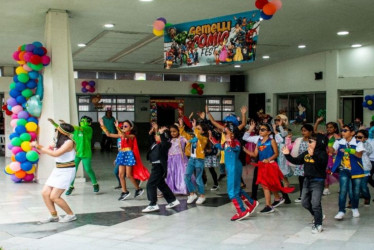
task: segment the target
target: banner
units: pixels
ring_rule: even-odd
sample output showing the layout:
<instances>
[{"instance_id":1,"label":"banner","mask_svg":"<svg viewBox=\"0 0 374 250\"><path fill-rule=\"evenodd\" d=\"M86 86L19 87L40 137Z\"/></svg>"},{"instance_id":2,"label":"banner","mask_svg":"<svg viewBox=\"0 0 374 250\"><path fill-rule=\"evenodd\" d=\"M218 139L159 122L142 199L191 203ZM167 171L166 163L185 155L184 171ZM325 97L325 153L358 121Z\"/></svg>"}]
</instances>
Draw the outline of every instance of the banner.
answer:
<instances>
[{"instance_id":1,"label":"banner","mask_svg":"<svg viewBox=\"0 0 374 250\"><path fill-rule=\"evenodd\" d=\"M229 64L236 64L252 62L255 60L255 55L260 23L260 10L254 10L252 11L244 12L215 18L178 24L171 26L165 28L164 39L164 66L166 69L175 68L184 68L210 65Z\"/></svg>"}]
</instances>

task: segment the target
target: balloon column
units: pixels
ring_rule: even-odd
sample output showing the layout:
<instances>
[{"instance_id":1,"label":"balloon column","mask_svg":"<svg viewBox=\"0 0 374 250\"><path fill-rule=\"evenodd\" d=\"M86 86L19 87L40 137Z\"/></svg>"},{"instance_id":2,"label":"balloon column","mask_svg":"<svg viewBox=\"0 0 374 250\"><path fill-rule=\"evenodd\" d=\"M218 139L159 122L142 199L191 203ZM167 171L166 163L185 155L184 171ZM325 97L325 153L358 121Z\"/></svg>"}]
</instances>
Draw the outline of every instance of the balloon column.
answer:
<instances>
[{"instance_id":1,"label":"balloon column","mask_svg":"<svg viewBox=\"0 0 374 250\"><path fill-rule=\"evenodd\" d=\"M164 29L167 23L166 19L162 17L158 18L154 21L153 26L153 34L156 36L162 36L164 33Z\"/></svg>"},{"instance_id":2,"label":"balloon column","mask_svg":"<svg viewBox=\"0 0 374 250\"><path fill-rule=\"evenodd\" d=\"M81 85L82 87L81 91L84 93L91 92L89 93L94 93L96 89L95 90L95 85L96 85L95 81L82 81Z\"/></svg>"},{"instance_id":3,"label":"balloon column","mask_svg":"<svg viewBox=\"0 0 374 250\"><path fill-rule=\"evenodd\" d=\"M50 57L46 55L47 51L40 42L34 42L31 44L26 44L21 46L13 53L13 57L19 65L16 69L16 74L13 78L13 82L10 85L9 99L7 99L5 110L7 115L11 115L12 119L10 123L14 131L9 136L10 142L7 146L12 152L11 163L5 166L4 172L9 175L14 182L20 182L22 181L29 182L34 179L35 165L39 159L39 154L31 147L30 142L34 141L37 137L38 125L38 118L41 112L41 101L43 98L43 79L41 73L43 67L49 65L50 61Z\"/></svg>"},{"instance_id":4,"label":"balloon column","mask_svg":"<svg viewBox=\"0 0 374 250\"><path fill-rule=\"evenodd\" d=\"M267 20L271 19L274 14L282 7L282 3L281 0L274 0L270 1L266 0L256 0L255 5L258 9L262 10L261 13L261 18L265 19L263 20Z\"/></svg>"},{"instance_id":5,"label":"balloon column","mask_svg":"<svg viewBox=\"0 0 374 250\"><path fill-rule=\"evenodd\" d=\"M365 101L362 103L363 107L368 108L370 110L374 110L374 95L366 95L365 97Z\"/></svg>"},{"instance_id":6,"label":"balloon column","mask_svg":"<svg viewBox=\"0 0 374 250\"><path fill-rule=\"evenodd\" d=\"M191 92L191 94L195 94L202 95L204 93L203 90L205 86L204 85L204 84L193 83L191 86L192 87Z\"/></svg>"}]
</instances>

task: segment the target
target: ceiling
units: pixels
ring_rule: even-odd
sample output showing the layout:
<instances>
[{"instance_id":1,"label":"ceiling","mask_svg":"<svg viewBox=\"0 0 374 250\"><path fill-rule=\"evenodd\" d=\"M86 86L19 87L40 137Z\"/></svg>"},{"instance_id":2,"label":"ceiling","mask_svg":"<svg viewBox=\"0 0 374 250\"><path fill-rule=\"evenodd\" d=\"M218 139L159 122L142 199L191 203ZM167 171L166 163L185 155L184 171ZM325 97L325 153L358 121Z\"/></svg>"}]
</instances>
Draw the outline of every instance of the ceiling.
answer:
<instances>
[{"instance_id":1,"label":"ceiling","mask_svg":"<svg viewBox=\"0 0 374 250\"><path fill-rule=\"evenodd\" d=\"M36 41L44 41L44 32L45 14L50 9L68 10L70 18L71 41L74 69L79 69L165 72L163 68L163 39L152 35L152 22L159 17L165 17L167 21L174 24L232 14L255 9L254 0L155 0L151 2L141 2L137 0L22 0L13 1L0 0L1 4L0 13L0 66L17 65L11 56L19 45ZM262 21L259 34L256 61L244 65L239 70L230 65L201 67L179 70L177 72L216 73L236 73L311 54L336 49L348 49L353 44L359 43L365 46L374 44L374 14L374 0L282 0L283 6L269 21ZM337 36L337 31L347 30L351 33L345 37ZM107 23L112 23L116 26L112 29L106 29L102 26ZM77 43L84 43L89 45L83 48L78 48ZM297 49L298 44L306 44L306 49ZM263 60L262 55L270 55L270 60ZM174 69L166 71L172 73L176 71Z\"/></svg>"}]
</instances>

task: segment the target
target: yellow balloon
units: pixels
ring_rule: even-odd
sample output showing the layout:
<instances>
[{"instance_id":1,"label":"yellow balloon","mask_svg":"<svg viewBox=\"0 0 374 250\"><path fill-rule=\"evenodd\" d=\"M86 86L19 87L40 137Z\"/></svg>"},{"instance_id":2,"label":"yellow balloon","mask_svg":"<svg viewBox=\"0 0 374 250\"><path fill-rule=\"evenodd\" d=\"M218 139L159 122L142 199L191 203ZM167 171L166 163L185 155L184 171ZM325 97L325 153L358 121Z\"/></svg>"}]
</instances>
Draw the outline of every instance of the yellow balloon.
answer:
<instances>
[{"instance_id":1,"label":"yellow balloon","mask_svg":"<svg viewBox=\"0 0 374 250\"><path fill-rule=\"evenodd\" d=\"M26 62L21 60L16 62L20 65L22 65L26 64Z\"/></svg>"},{"instance_id":2,"label":"yellow balloon","mask_svg":"<svg viewBox=\"0 0 374 250\"><path fill-rule=\"evenodd\" d=\"M29 141L25 141L21 143L21 147L23 151L27 152L31 150L32 148Z\"/></svg>"},{"instance_id":3,"label":"yellow balloon","mask_svg":"<svg viewBox=\"0 0 374 250\"><path fill-rule=\"evenodd\" d=\"M35 171L36 169L34 164L32 168L33 169L31 169L28 171L25 172L28 174L33 174Z\"/></svg>"},{"instance_id":4,"label":"yellow balloon","mask_svg":"<svg viewBox=\"0 0 374 250\"><path fill-rule=\"evenodd\" d=\"M164 34L164 30L159 30L153 29L153 34L156 36L162 36Z\"/></svg>"},{"instance_id":5,"label":"yellow balloon","mask_svg":"<svg viewBox=\"0 0 374 250\"><path fill-rule=\"evenodd\" d=\"M37 129L37 124L33 122L27 122L25 126L27 131L30 132L35 132Z\"/></svg>"},{"instance_id":6,"label":"yellow balloon","mask_svg":"<svg viewBox=\"0 0 374 250\"><path fill-rule=\"evenodd\" d=\"M25 74L29 73L21 66L18 66L16 69L16 74L18 75L22 73L27 73Z\"/></svg>"},{"instance_id":7,"label":"yellow balloon","mask_svg":"<svg viewBox=\"0 0 374 250\"><path fill-rule=\"evenodd\" d=\"M14 174L15 172L11 169L9 165L8 164L5 168L5 172L8 174Z\"/></svg>"},{"instance_id":8,"label":"yellow balloon","mask_svg":"<svg viewBox=\"0 0 374 250\"><path fill-rule=\"evenodd\" d=\"M372 100L368 100L367 103L368 105L372 105L373 103L373 101Z\"/></svg>"}]
</instances>

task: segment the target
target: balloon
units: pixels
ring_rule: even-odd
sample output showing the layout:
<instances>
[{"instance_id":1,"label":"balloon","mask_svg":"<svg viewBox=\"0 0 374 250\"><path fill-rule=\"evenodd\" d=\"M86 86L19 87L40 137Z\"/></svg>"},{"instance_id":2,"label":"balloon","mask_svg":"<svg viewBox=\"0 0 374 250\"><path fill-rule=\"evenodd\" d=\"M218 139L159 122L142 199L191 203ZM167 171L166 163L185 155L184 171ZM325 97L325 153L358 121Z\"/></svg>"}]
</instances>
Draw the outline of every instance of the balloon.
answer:
<instances>
[{"instance_id":1,"label":"balloon","mask_svg":"<svg viewBox=\"0 0 374 250\"><path fill-rule=\"evenodd\" d=\"M369 106L368 109L370 110L374 110L374 107L373 106Z\"/></svg>"},{"instance_id":2,"label":"balloon","mask_svg":"<svg viewBox=\"0 0 374 250\"><path fill-rule=\"evenodd\" d=\"M91 87L90 85L86 85L85 89L86 88L88 91L89 89L90 91Z\"/></svg>"},{"instance_id":3,"label":"balloon","mask_svg":"<svg viewBox=\"0 0 374 250\"><path fill-rule=\"evenodd\" d=\"M84 81L81 83L82 87L86 87L89 83L86 81Z\"/></svg>"},{"instance_id":4,"label":"balloon","mask_svg":"<svg viewBox=\"0 0 374 250\"><path fill-rule=\"evenodd\" d=\"M26 152L20 152L16 154L15 157L16 160L21 163L25 162L27 160L26 156Z\"/></svg>"},{"instance_id":5,"label":"balloon","mask_svg":"<svg viewBox=\"0 0 374 250\"><path fill-rule=\"evenodd\" d=\"M16 137L11 140L11 144L14 146L20 146L22 142L22 140L18 137Z\"/></svg>"},{"instance_id":6,"label":"balloon","mask_svg":"<svg viewBox=\"0 0 374 250\"><path fill-rule=\"evenodd\" d=\"M29 122L33 122L37 124L38 124L38 119L35 117L30 117L26 120Z\"/></svg>"},{"instance_id":7,"label":"balloon","mask_svg":"<svg viewBox=\"0 0 374 250\"><path fill-rule=\"evenodd\" d=\"M32 69L26 64L24 64L23 67L26 71L32 71Z\"/></svg>"},{"instance_id":8,"label":"balloon","mask_svg":"<svg viewBox=\"0 0 374 250\"><path fill-rule=\"evenodd\" d=\"M18 105L15 106L11 108L13 109L11 111L16 114L17 114L22 111L23 111L23 110L22 106Z\"/></svg>"},{"instance_id":9,"label":"balloon","mask_svg":"<svg viewBox=\"0 0 374 250\"><path fill-rule=\"evenodd\" d=\"M19 162L13 162L9 164L10 169L15 172L19 171L21 169L20 164Z\"/></svg>"},{"instance_id":10,"label":"balloon","mask_svg":"<svg viewBox=\"0 0 374 250\"><path fill-rule=\"evenodd\" d=\"M153 34L156 36L161 36L165 33L164 32L163 30L159 30L153 29Z\"/></svg>"},{"instance_id":11,"label":"balloon","mask_svg":"<svg viewBox=\"0 0 374 250\"><path fill-rule=\"evenodd\" d=\"M33 51L34 54L39 56L43 56L45 54L44 50L40 47L36 47Z\"/></svg>"},{"instance_id":12,"label":"balloon","mask_svg":"<svg viewBox=\"0 0 374 250\"><path fill-rule=\"evenodd\" d=\"M88 92L88 90L84 87L82 87L81 91L84 93Z\"/></svg>"},{"instance_id":13,"label":"balloon","mask_svg":"<svg viewBox=\"0 0 374 250\"><path fill-rule=\"evenodd\" d=\"M191 94L197 94L197 89L193 88L192 90L191 88Z\"/></svg>"},{"instance_id":14,"label":"balloon","mask_svg":"<svg viewBox=\"0 0 374 250\"><path fill-rule=\"evenodd\" d=\"M27 62L23 61L18 61L16 62L20 65L23 65Z\"/></svg>"},{"instance_id":15,"label":"balloon","mask_svg":"<svg viewBox=\"0 0 374 250\"><path fill-rule=\"evenodd\" d=\"M18 118L21 119L26 119L30 116L29 115L27 111L20 111L18 114Z\"/></svg>"},{"instance_id":16,"label":"balloon","mask_svg":"<svg viewBox=\"0 0 374 250\"><path fill-rule=\"evenodd\" d=\"M18 121L18 115L16 114L12 114L11 118L13 119L17 119Z\"/></svg>"},{"instance_id":17,"label":"balloon","mask_svg":"<svg viewBox=\"0 0 374 250\"><path fill-rule=\"evenodd\" d=\"M10 175L15 173L10 167L10 165L7 165L4 170L5 173Z\"/></svg>"},{"instance_id":18,"label":"balloon","mask_svg":"<svg viewBox=\"0 0 374 250\"><path fill-rule=\"evenodd\" d=\"M21 147L23 151L28 152L32 149L32 146L31 146L29 141L25 141L21 143Z\"/></svg>"},{"instance_id":19,"label":"balloon","mask_svg":"<svg viewBox=\"0 0 374 250\"><path fill-rule=\"evenodd\" d=\"M263 12L261 12L260 16L261 14L261 18L265 19L263 20L268 20L272 18L272 15L267 15Z\"/></svg>"},{"instance_id":20,"label":"balloon","mask_svg":"<svg viewBox=\"0 0 374 250\"><path fill-rule=\"evenodd\" d=\"M32 122L28 122L25 126L26 130L29 132L34 132L37 130L37 126L38 127L36 123Z\"/></svg>"},{"instance_id":21,"label":"balloon","mask_svg":"<svg viewBox=\"0 0 374 250\"><path fill-rule=\"evenodd\" d=\"M22 152L22 148L17 146L13 146L13 148L11 150L14 155L18 154L18 153Z\"/></svg>"},{"instance_id":22,"label":"balloon","mask_svg":"<svg viewBox=\"0 0 374 250\"><path fill-rule=\"evenodd\" d=\"M36 47L42 47L43 46L42 43L38 41L34 41L32 44Z\"/></svg>"},{"instance_id":23,"label":"balloon","mask_svg":"<svg viewBox=\"0 0 374 250\"><path fill-rule=\"evenodd\" d=\"M30 61L31 63L36 65L41 64L41 57L38 55L33 55L32 57L31 55Z\"/></svg>"},{"instance_id":24,"label":"balloon","mask_svg":"<svg viewBox=\"0 0 374 250\"><path fill-rule=\"evenodd\" d=\"M33 94L32 90L30 89L26 89L21 92L22 96L24 96L26 98L30 98Z\"/></svg>"},{"instance_id":25,"label":"balloon","mask_svg":"<svg viewBox=\"0 0 374 250\"><path fill-rule=\"evenodd\" d=\"M32 166L32 169L28 171L25 172L28 174L33 174L34 173L36 168L34 167L36 166Z\"/></svg>"},{"instance_id":26,"label":"balloon","mask_svg":"<svg viewBox=\"0 0 374 250\"><path fill-rule=\"evenodd\" d=\"M20 138L23 142L28 141L32 140L31 139L31 135L28 133L22 133L20 136ZM21 146L22 148L22 143Z\"/></svg>"},{"instance_id":27,"label":"balloon","mask_svg":"<svg viewBox=\"0 0 374 250\"><path fill-rule=\"evenodd\" d=\"M29 79L29 77L27 73L23 73L19 74L17 78L19 82L26 83Z\"/></svg>"},{"instance_id":28,"label":"balloon","mask_svg":"<svg viewBox=\"0 0 374 250\"><path fill-rule=\"evenodd\" d=\"M19 60L19 56L20 50L19 52L18 50L14 52L13 55L12 54L14 60L18 61Z\"/></svg>"},{"instance_id":29,"label":"balloon","mask_svg":"<svg viewBox=\"0 0 374 250\"><path fill-rule=\"evenodd\" d=\"M37 152L32 150L26 153L26 159L29 161L33 162L38 160L39 158L39 156Z\"/></svg>"},{"instance_id":30,"label":"balloon","mask_svg":"<svg viewBox=\"0 0 374 250\"><path fill-rule=\"evenodd\" d=\"M363 107L368 107L367 102L365 100L362 104Z\"/></svg>"},{"instance_id":31,"label":"balloon","mask_svg":"<svg viewBox=\"0 0 374 250\"><path fill-rule=\"evenodd\" d=\"M200 89L197 93L199 94L197 95L202 95L203 93L202 89L201 91Z\"/></svg>"},{"instance_id":32,"label":"balloon","mask_svg":"<svg viewBox=\"0 0 374 250\"><path fill-rule=\"evenodd\" d=\"M93 87L88 91L92 93L95 92L96 88L95 90L95 87Z\"/></svg>"},{"instance_id":33,"label":"balloon","mask_svg":"<svg viewBox=\"0 0 374 250\"><path fill-rule=\"evenodd\" d=\"M23 73L27 73L27 72L22 66L18 66L16 69L16 74L18 75Z\"/></svg>"},{"instance_id":34,"label":"balloon","mask_svg":"<svg viewBox=\"0 0 374 250\"><path fill-rule=\"evenodd\" d=\"M17 119L13 119L10 123L10 124L14 129L17 125Z\"/></svg>"},{"instance_id":35,"label":"balloon","mask_svg":"<svg viewBox=\"0 0 374 250\"><path fill-rule=\"evenodd\" d=\"M34 177L34 174L26 174L26 176L22 179L26 182L30 182L33 181Z\"/></svg>"},{"instance_id":36,"label":"balloon","mask_svg":"<svg viewBox=\"0 0 374 250\"><path fill-rule=\"evenodd\" d=\"M30 62L31 58L33 55L33 53L31 52L26 52L23 57L26 62Z\"/></svg>"},{"instance_id":37,"label":"balloon","mask_svg":"<svg viewBox=\"0 0 374 250\"><path fill-rule=\"evenodd\" d=\"M372 98L368 95L366 95L365 98L366 101L370 100Z\"/></svg>"},{"instance_id":38,"label":"balloon","mask_svg":"<svg viewBox=\"0 0 374 250\"><path fill-rule=\"evenodd\" d=\"M25 97L21 95L19 95L19 97L18 95L16 99L19 104L23 104L27 102L25 101L27 101Z\"/></svg>"},{"instance_id":39,"label":"balloon","mask_svg":"<svg viewBox=\"0 0 374 250\"><path fill-rule=\"evenodd\" d=\"M199 84L199 87L202 89L204 89L205 85L203 84Z\"/></svg>"},{"instance_id":40,"label":"balloon","mask_svg":"<svg viewBox=\"0 0 374 250\"><path fill-rule=\"evenodd\" d=\"M16 106L18 104L15 98L11 97L7 100L7 104L13 107L14 106Z\"/></svg>"},{"instance_id":41,"label":"balloon","mask_svg":"<svg viewBox=\"0 0 374 250\"><path fill-rule=\"evenodd\" d=\"M37 134L34 132L29 132L29 133L31 137L31 141L33 141L37 138Z\"/></svg>"},{"instance_id":42,"label":"balloon","mask_svg":"<svg viewBox=\"0 0 374 250\"><path fill-rule=\"evenodd\" d=\"M16 174L14 174L10 176L11 180L16 183L19 183L23 180L18 178L14 175Z\"/></svg>"},{"instance_id":43,"label":"balloon","mask_svg":"<svg viewBox=\"0 0 374 250\"><path fill-rule=\"evenodd\" d=\"M11 111L7 110L6 111L6 115L10 116L12 113Z\"/></svg>"},{"instance_id":44,"label":"balloon","mask_svg":"<svg viewBox=\"0 0 374 250\"><path fill-rule=\"evenodd\" d=\"M28 71L29 78L32 79L37 79L39 77L39 73L36 71L30 71L29 73Z\"/></svg>"},{"instance_id":45,"label":"balloon","mask_svg":"<svg viewBox=\"0 0 374 250\"><path fill-rule=\"evenodd\" d=\"M30 63L32 62L28 62L27 65L33 70L38 71L42 69L43 68L43 64L39 63L41 64L35 64L37 65Z\"/></svg>"},{"instance_id":46,"label":"balloon","mask_svg":"<svg viewBox=\"0 0 374 250\"><path fill-rule=\"evenodd\" d=\"M14 146L10 143L8 143L7 146L7 147L10 151Z\"/></svg>"},{"instance_id":47,"label":"balloon","mask_svg":"<svg viewBox=\"0 0 374 250\"><path fill-rule=\"evenodd\" d=\"M23 118L19 119L18 119L16 123L18 127L19 126L25 126L27 122L27 120Z\"/></svg>"},{"instance_id":48,"label":"balloon","mask_svg":"<svg viewBox=\"0 0 374 250\"><path fill-rule=\"evenodd\" d=\"M15 157L16 156L12 154L11 156L11 160L12 162L16 161Z\"/></svg>"},{"instance_id":49,"label":"balloon","mask_svg":"<svg viewBox=\"0 0 374 250\"><path fill-rule=\"evenodd\" d=\"M44 66L45 66L49 65L50 61L50 57L45 55L43 57L42 55L41 61Z\"/></svg>"},{"instance_id":50,"label":"balloon","mask_svg":"<svg viewBox=\"0 0 374 250\"><path fill-rule=\"evenodd\" d=\"M20 168L25 171L29 171L31 170L33 166L31 162L27 161L25 162L21 164L20 163Z\"/></svg>"},{"instance_id":51,"label":"balloon","mask_svg":"<svg viewBox=\"0 0 374 250\"><path fill-rule=\"evenodd\" d=\"M18 92L22 92L25 88L26 90L26 85L25 84L21 82L17 82L15 85L15 90L20 91Z\"/></svg>"},{"instance_id":52,"label":"balloon","mask_svg":"<svg viewBox=\"0 0 374 250\"><path fill-rule=\"evenodd\" d=\"M9 136L10 141L11 140L16 137L20 137L18 136L20 135L15 132L11 133Z\"/></svg>"},{"instance_id":53,"label":"balloon","mask_svg":"<svg viewBox=\"0 0 374 250\"><path fill-rule=\"evenodd\" d=\"M282 5L282 4L281 0L272 0L271 3L274 4L277 10L281 9Z\"/></svg>"},{"instance_id":54,"label":"balloon","mask_svg":"<svg viewBox=\"0 0 374 250\"><path fill-rule=\"evenodd\" d=\"M193 83L192 85L192 89L193 87L194 89L198 88L199 85L197 83Z\"/></svg>"},{"instance_id":55,"label":"balloon","mask_svg":"<svg viewBox=\"0 0 374 250\"><path fill-rule=\"evenodd\" d=\"M160 21L162 21L165 25L167 23L166 19L164 17L160 17L156 19Z\"/></svg>"},{"instance_id":56,"label":"balloon","mask_svg":"<svg viewBox=\"0 0 374 250\"><path fill-rule=\"evenodd\" d=\"M96 86L95 85L95 81L89 81L88 84L92 87Z\"/></svg>"},{"instance_id":57,"label":"balloon","mask_svg":"<svg viewBox=\"0 0 374 250\"><path fill-rule=\"evenodd\" d=\"M22 170L17 171L14 175L17 177L17 178L22 179L26 176L26 172Z\"/></svg>"},{"instance_id":58,"label":"balloon","mask_svg":"<svg viewBox=\"0 0 374 250\"><path fill-rule=\"evenodd\" d=\"M373 103L373 101L372 100L368 100L367 103L368 105L372 105Z\"/></svg>"},{"instance_id":59,"label":"balloon","mask_svg":"<svg viewBox=\"0 0 374 250\"><path fill-rule=\"evenodd\" d=\"M154 20L153 27L154 29L160 31L164 29L165 25L165 24L164 22L160 20L156 20L155 22Z\"/></svg>"},{"instance_id":60,"label":"balloon","mask_svg":"<svg viewBox=\"0 0 374 250\"><path fill-rule=\"evenodd\" d=\"M22 61L24 60L24 57L23 57L26 52L25 51L21 51L19 54L19 58L21 62Z\"/></svg>"},{"instance_id":61,"label":"balloon","mask_svg":"<svg viewBox=\"0 0 374 250\"><path fill-rule=\"evenodd\" d=\"M30 52L34 50L35 46L34 44L27 44L25 48L26 51Z\"/></svg>"},{"instance_id":62,"label":"balloon","mask_svg":"<svg viewBox=\"0 0 374 250\"><path fill-rule=\"evenodd\" d=\"M43 79L44 79L42 74L39 74L38 80L37 87L35 94L36 95L38 95L41 102L43 99L44 94L44 90Z\"/></svg>"},{"instance_id":63,"label":"balloon","mask_svg":"<svg viewBox=\"0 0 374 250\"><path fill-rule=\"evenodd\" d=\"M38 86L36 85L38 84L35 80L30 79L32 80L29 80L29 82L27 82L26 86L28 87L26 88L33 89Z\"/></svg>"},{"instance_id":64,"label":"balloon","mask_svg":"<svg viewBox=\"0 0 374 250\"><path fill-rule=\"evenodd\" d=\"M9 95L14 98L17 98L17 96L21 95L21 92L14 89L12 89L11 91L10 89Z\"/></svg>"},{"instance_id":65,"label":"balloon","mask_svg":"<svg viewBox=\"0 0 374 250\"><path fill-rule=\"evenodd\" d=\"M10 90L16 89L15 88L16 84L17 83L13 82L9 85Z\"/></svg>"},{"instance_id":66,"label":"balloon","mask_svg":"<svg viewBox=\"0 0 374 250\"><path fill-rule=\"evenodd\" d=\"M15 131L16 133L20 135L21 134L26 132L26 130L25 126L16 126Z\"/></svg>"},{"instance_id":67,"label":"balloon","mask_svg":"<svg viewBox=\"0 0 374 250\"><path fill-rule=\"evenodd\" d=\"M35 95L31 97L30 97L27 102L26 105L26 109L29 113L31 115L35 117L40 117L42 108L42 103L40 100L40 99L39 95Z\"/></svg>"},{"instance_id":68,"label":"balloon","mask_svg":"<svg viewBox=\"0 0 374 250\"><path fill-rule=\"evenodd\" d=\"M262 10L263 10L263 12L267 15L271 15L275 14L276 10L277 11L276 7L273 3L269 2L271 3L268 3L264 6Z\"/></svg>"},{"instance_id":69,"label":"balloon","mask_svg":"<svg viewBox=\"0 0 374 250\"><path fill-rule=\"evenodd\" d=\"M257 0L255 3L256 8L260 9L264 9L262 8L269 2L266 0Z\"/></svg>"}]
</instances>

